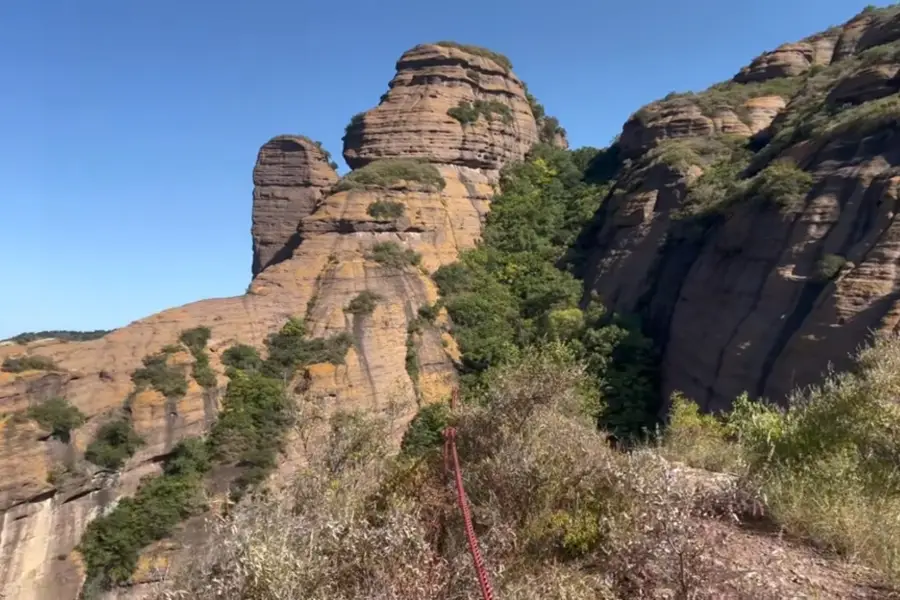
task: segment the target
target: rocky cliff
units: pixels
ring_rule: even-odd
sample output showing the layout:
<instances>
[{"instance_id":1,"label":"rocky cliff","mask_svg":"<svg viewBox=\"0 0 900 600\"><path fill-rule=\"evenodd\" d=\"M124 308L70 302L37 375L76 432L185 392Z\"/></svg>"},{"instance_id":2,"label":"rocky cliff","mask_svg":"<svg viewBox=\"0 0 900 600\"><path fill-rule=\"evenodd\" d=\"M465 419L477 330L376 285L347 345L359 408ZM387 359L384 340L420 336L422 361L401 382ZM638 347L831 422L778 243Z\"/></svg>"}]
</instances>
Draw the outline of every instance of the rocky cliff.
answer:
<instances>
[{"instance_id":1,"label":"rocky cliff","mask_svg":"<svg viewBox=\"0 0 900 600\"><path fill-rule=\"evenodd\" d=\"M311 336L322 337L344 331L354 339L341 364L312 364L300 374L304 389L333 407L399 411L399 421L409 420L418 405L446 395L455 378L453 342L438 321L422 327L418 309L433 305L438 296L428 274L477 241L500 166L523 157L537 138L537 125L523 86L504 57L478 48L445 44L418 46L403 55L389 91L375 108L352 120L343 151L354 171L340 182L322 147L301 135L278 135L262 146L253 175L253 282L244 296L201 301L150 316L90 342L60 342L53 339L0 345L0 360L8 361L0 377L0 512L3 516L0 544L0 596L20 599L75 598L85 574L75 546L88 523L135 490L142 476L159 473L162 461L180 440L205 433L217 417L226 380L220 356L237 342L262 349L265 339L291 317L304 318ZM84 459L84 451L104 424L124 417L144 442L119 470L99 469ZM85 422L61 436L34 422L32 409L60 396L84 415ZM151 387L136 387L137 369L195 369L186 388L166 395ZM182 331L208 326L212 334L199 355L175 346ZM197 377L197 360L205 352L213 376ZM152 581L153 569L141 568L131 582ZM113 595L139 598L140 584Z\"/></svg>"},{"instance_id":2,"label":"rocky cliff","mask_svg":"<svg viewBox=\"0 0 900 600\"><path fill-rule=\"evenodd\" d=\"M741 391L783 402L790 389L815 382L830 363L840 368L848 366L848 354L875 330L896 330L898 319L897 209L900 151L897 122L900 115L900 11L895 8L865 11L844 25L762 54L730 80L697 94L672 94L639 110L625 123L618 144L627 160L616 185L595 219L587 244L592 250L586 285L617 311L638 313L663 349L662 366L663 394L679 389L709 409L724 409Z\"/></svg>"}]
</instances>

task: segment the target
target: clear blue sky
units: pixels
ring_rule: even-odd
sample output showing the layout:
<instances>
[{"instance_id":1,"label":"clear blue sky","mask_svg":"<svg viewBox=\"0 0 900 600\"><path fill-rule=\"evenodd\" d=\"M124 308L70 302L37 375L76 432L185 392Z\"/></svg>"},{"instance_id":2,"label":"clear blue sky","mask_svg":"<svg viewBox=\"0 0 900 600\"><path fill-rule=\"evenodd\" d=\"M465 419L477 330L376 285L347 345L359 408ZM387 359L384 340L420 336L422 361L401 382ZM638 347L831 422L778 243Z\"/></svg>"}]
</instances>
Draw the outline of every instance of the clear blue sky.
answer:
<instances>
[{"instance_id":1,"label":"clear blue sky","mask_svg":"<svg viewBox=\"0 0 900 600\"><path fill-rule=\"evenodd\" d=\"M25 330L114 328L160 310L203 298L242 294L250 279L251 172L259 145L277 133L303 133L322 142L340 160L342 130L352 114L373 106L385 89L400 53L418 43L447 39L486 46L509 55L519 76L568 130L571 145L605 146L634 109L673 90L701 89L729 77L758 53L846 20L866 5L868 0L682 0L566 0L555 2L520 0L378 0L308 1L300 0L11 0L0 5L0 72L7 83L0 98L0 178L3 188L0 234L0 339Z\"/></svg>"}]
</instances>

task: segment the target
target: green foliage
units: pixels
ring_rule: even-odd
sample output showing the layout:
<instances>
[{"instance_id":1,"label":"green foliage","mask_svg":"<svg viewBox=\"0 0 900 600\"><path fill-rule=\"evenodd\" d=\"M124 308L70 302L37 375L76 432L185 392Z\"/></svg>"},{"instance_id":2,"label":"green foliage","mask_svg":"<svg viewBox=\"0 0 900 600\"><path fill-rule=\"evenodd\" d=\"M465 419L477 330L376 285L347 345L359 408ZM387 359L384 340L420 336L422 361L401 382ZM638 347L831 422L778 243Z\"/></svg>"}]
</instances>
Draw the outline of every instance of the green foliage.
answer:
<instances>
[{"instance_id":1,"label":"green foliage","mask_svg":"<svg viewBox=\"0 0 900 600\"><path fill-rule=\"evenodd\" d=\"M131 378L137 389L142 389L149 385L154 389L168 398L180 397L186 394L188 386L187 380L181 367L167 364L171 348L165 348L160 352L143 358L143 367L133 371Z\"/></svg>"},{"instance_id":2,"label":"green foliage","mask_svg":"<svg viewBox=\"0 0 900 600\"><path fill-rule=\"evenodd\" d=\"M470 54L486 58L495 62L505 70L509 72L512 68L512 64L508 57L501 54L479 46L463 44L451 41L437 41L435 45L454 48L462 50Z\"/></svg>"},{"instance_id":3,"label":"green foliage","mask_svg":"<svg viewBox=\"0 0 900 600\"><path fill-rule=\"evenodd\" d=\"M222 410L210 435L211 456L217 461L245 467L246 471L237 487L242 488L259 481L274 467L277 453L282 447L284 434L293 421L289 401L285 394L282 381L256 372L234 371L227 387Z\"/></svg>"},{"instance_id":4,"label":"green foliage","mask_svg":"<svg viewBox=\"0 0 900 600\"><path fill-rule=\"evenodd\" d=\"M202 326L182 331L178 339L188 348L191 353L196 355L204 350L211 335L211 330L207 327Z\"/></svg>"},{"instance_id":5,"label":"green foliage","mask_svg":"<svg viewBox=\"0 0 900 600\"><path fill-rule=\"evenodd\" d=\"M136 567L140 551L143 547L170 534L178 523L203 509L200 497L202 474L210 467L203 442L199 440L186 440L174 448L164 465L164 475L143 480L134 498L123 498L110 513L96 519L90 523L78 546L87 568L86 589L106 589L127 581Z\"/></svg>"},{"instance_id":6,"label":"green foliage","mask_svg":"<svg viewBox=\"0 0 900 600\"><path fill-rule=\"evenodd\" d=\"M814 269L814 279L821 282L828 281L835 278L847 262L845 258L841 256L833 254L824 254L817 262Z\"/></svg>"},{"instance_id":7,"label":"green foliage","mask_svg":"<svg viewBox=\"0 0 900 600\"><path fill-rule=\"evenodd\" d=\"M701 413L698 405L677 391L672 397L666 426L663 437L663 454L671 458L685 463L693 467L722 472L737 472L742 464L741 452L731 441L731 435L727 421L713 415Z\"/></svg>"},{"instance_id":8,"label":"green foliage","mask_svg":"<svg viewBox=\"0 0 900 600\"><path fill-rule=\"evenodd\" d=\"M62 341L72 341L77 342L84 341L88 341L101 338L112 331L109 330L75 331L69 330L48 330L36 332L25 332L1 341L11 341L20 344L26 344L39 339L52 338Z\"/></svg>"},{"instance_id":9,"label":"green foliage","mask_svg":"<svg viewBox=\"0 0 900 600\"><path fill-rule=\"evenodd\" d=\"M316 338L308 339L305 324L301 319L291 318L278 333L270 335L266 342L269 357L261 364L261 372L264 376L274 378L280 381L292 379L295 370L299 367L311 364L329 362L333 364L343 364L344 357L353 340L345 333L335 335L327 339Z\"/></svg>"},{"instance_id":10,"label":"green foliage","mask_svg":"<svg viewBox=\"0 0 900 600\"><path fill-rule=\"evenodd\" d=\"M402 269L408 266L417 266L421 261L421 255L413 250L408 248L404 248L395 242L390 241L375 243L367 257L386 267L397 269Z\"/></svg>"},{"instance_id":11,"label":"green foliage","mask_svg":"<svg viewBox=\"0 0 900 600\"><path fill-rule=\"evenodd\" d=\"M795 209L801 204L810 191L813 182L812 175L799 168L793 161L785 160L779 160L774 162L761 171L749 185L747 195L751 198L774 204L785 210Z\"/></svg>"},{"instance_id":12,"label":"green foliage","mask_svg":"<svg viewBox=\"0 0 900 600\"><path fill-rule=\"evenodd\" d=\"M345 128L345 138L347 134L348 135L353 128L362 124L366 112L360 112L355 114Z\"/></svg>"},{"instance_id":13,"label":"green foliage","mask_svg":"<svg viewBox=\"0 0 900 600\"><path fill-rule=\"evenodd\" d=\"M741 178L749 163L751 155L743 140L729 140L717 151L704 158L699 164L704 164L702 175L689 185L687 198L676 216L681 218L713 214L723 212L740 199L744 191L746 182Z\"/></svg>"},{"instance_id":14,"label":"green foliage","mask_svg":"<svg viewBox=\"0 0 900 600\"><path fill-rule=\"evenodd\" d=\"M51 371L56 369L56 364L51 358L37 355L28 355L19 357L6 357L3 361L1 370L5 372L16 373L32 370L40 370Z\"/></svg>"},{"instance_id":15,"label":"green foliage","mask_svg":"<svg viewBox=\"0 0 900 600\"><path fill-rule=\"evenodd\" d=\"M207 327L198 327L181 332L179 339L189 350L195 359L192 369L192 374L195 380L200 385L205 388L214 388L217 384L217 380L215 372L211 368L208 355L205 350L206 345L211 334L211 330Z\"/></svg>"},{"instance_id":16,"label":"green foliage","mask_svg":"<svg viewBox=\"0 0 900 600\"><path fill-rule=\"evenodd\" d=\"M94 438L88 446L85 452L85 459L97 465L112 470L120 468L125 461L135 453L144 442L134 430L130 421L124 418L120 418L102 425Z\"/></svg>"},{"instance_id":17,"label":"green foliage","mask_svg":"<svg viewBox=\"0 0 900 600\"><path fill-rule=\"evenodd\" d=\"M364 290L352 299L345 309L345 311L355 315L367 315L372 313L381 297L377 294L368 290Z\"/></svg>"},{"instance_id":18,"label":"green foliage","mask_svg":"<svg viewBox=\"0 0 900 600\"><path fill-rule=\"evenodd\" d=\"M400 202L385 200L378 200L367 206L367 214L376 219L383 220L393 220L402 217L405 211L405 205Z\"/></svg>"},{"instance_id":19,"label":"green foliage","mask_svg":"<svg viewBox=\"0 0 900 600\"><path fill-rule=\"evenodd\" d=\"M564 343L589 364L607 406L600 416L604 425L627 437L653 425L659 404L656 381L656 356L650 341L640 334L639 326L608 314L594 301L582 311L579 307L583 286L572 274L559 268L579 259L572 247L585 225L590 222L607 190L605 183L586 183L586 174L598 153L573 152L537 145L526 161L507 166L501 174L501 192L492 201L492 209L487 218L480 247L462 254L459 262L439 268L433 276L453 324L453 333L462 353L463 382L473 389L479 387L483 374L491 367L519 360L522 349L548 338ZM616 172L613 168L597 166L595 174Z\"/></svg>"},{"instance_id":20,"label":"green foliage","mask_svg":"<svg viewBox=\"0 0 900 600\"><path fill-rule=\"evenodd\" d=\"M446 183L437 168L432 164L420 160L399 158L378 160L352 171L339 181L335 187L335 191L373 188L391 188L403 182L418 184L422 189L436 192L444 189Z\"/></svg>"},{"instance_id":21,"label":"green foliage","mask_svg":"<svg viewBox=\"0 0 900 600\"><path fill-rule=\"evenodd\" d=\"M433 323L436 319L439 313L440 307L437 303L434 305L426 305L420 306L417 312L418 318L427 323Z\"/></svg>"},{"instance_id":22,"label":"green foliage","mask_svg":"<svg viewBox=\"0 0 900 600\"><path fill-rule=\"evenodd\" d=\"M250 371L258 370L262 364L262 360L258 352L254 347L244 344L236 344L225 351L222 356L222 363L228 367L241 370Z\"/></svg>"},{"instance_id":23,"label":"green foliage","mask_svg":"<svg viewBox=\"0 0 900 600\"><path fill-rule=\"evenodd\" d=\"M418 383L420 371L420 367L416 343L416 331L412 327L407 334L406 342L405 365L407 373L414 384Z\"/></svg>"},{"instance_id":24,"label":"green foliage","mask_svg":"<svg viewBox=\"0 0 900 600\"><path fill-rule=\"evenodd\" d=\"M513 114L509 105L497 100L479 100L472 102L462 101L455 107L448 109L447 114L457 120L464 125L476 122L480 117L484 117L488 121L492 121L496 118L508 124L513 122Z\"/></svg>"},{"instance_id":25,"label":"green foliage","mask_svg":"<svg viewBox=\"0 0 900 600\"><path fill-rule=\"evenodd\" d=\"M30 406L27 413L28 417L38 422L42 427L51 431L51 435L67 443L72 430L77 428L85 422L85 417L78 408L73 406L65 399L61 397L54 397L38 404Z\"/></svg>"},{"instance_id":26,"label":"green foliage","mask_svg":"<svg viewBox=\"0 0 900 600\"><path fill-rule=\"evenodd\" d=\"M449 423L450 417L449 407L445 402L427 404L420 409L410 423L402 438L401 447L401 452L407 456L418 457L440 447L443 441L443 432Z\"/></svg>"},{"instance_id":27,"label":"green foliage","mask_svg":"<svg viewBox=\"0 0 900 600\"><path fill-rule=\"evenodd\" d=\"M337 171L338 165L332 158L331 153L323 146L322 142L314 140L313 142L323 154L325 159L329 165L333 169Z\"/></svg>"}]
</instances>

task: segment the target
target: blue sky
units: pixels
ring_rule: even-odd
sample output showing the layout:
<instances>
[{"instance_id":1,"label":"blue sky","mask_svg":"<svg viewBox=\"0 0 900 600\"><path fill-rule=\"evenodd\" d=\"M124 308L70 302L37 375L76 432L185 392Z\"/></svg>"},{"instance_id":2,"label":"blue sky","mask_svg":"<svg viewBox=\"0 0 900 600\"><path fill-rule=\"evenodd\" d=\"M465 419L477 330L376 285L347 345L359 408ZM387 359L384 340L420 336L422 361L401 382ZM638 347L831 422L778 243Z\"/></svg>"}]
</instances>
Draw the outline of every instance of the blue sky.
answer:
<instances>
[{"instance_id":1,"label":"blue sky","mask_svg":"<svg viewBox=\"0 0 900 600\"><path fill-rule=\"evenodd\" d=\"M319 140L340 160L342 130L351 115L374 106L392 76L395 59L417 43L447 39L486 46L509 55L519 76L568 130L571 145L605 146L633 110L669 92L703 88L729 77L758 53L847 20L869 3L864 0L681 0L531 2L527 0L376 1L218 0L23 0L0 5L0 72L7 84L0 98L0 182L3 196L0 218L0 339L26 330L114 328L165 308L203 298L242 294L250 279L251 172L259 146L276 133L302 133Z\"/></svg>"}]
</instances>

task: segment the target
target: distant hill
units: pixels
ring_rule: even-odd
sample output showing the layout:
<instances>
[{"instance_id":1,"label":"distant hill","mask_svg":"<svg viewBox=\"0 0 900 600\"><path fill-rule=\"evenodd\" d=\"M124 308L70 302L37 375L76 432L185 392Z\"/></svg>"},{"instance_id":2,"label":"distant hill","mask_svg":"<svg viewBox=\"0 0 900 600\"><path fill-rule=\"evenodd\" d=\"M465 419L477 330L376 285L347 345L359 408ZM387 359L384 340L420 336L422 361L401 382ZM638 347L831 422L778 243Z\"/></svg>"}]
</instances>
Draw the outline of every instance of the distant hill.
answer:
<instances>
[{"instance_id":1,"label":"distant hill","mask_svg":"<svg viewBox=\"0 0 900 600\"><path fill-rule=\"evenodd\" d=\"M49 331L25 332L1 341L10 341L22 344L28 343L39 339L54 338L63 341L88 341L101 338L113 330L71 331L73 330L47 330Z\"/></svg>"}]
</instances>

